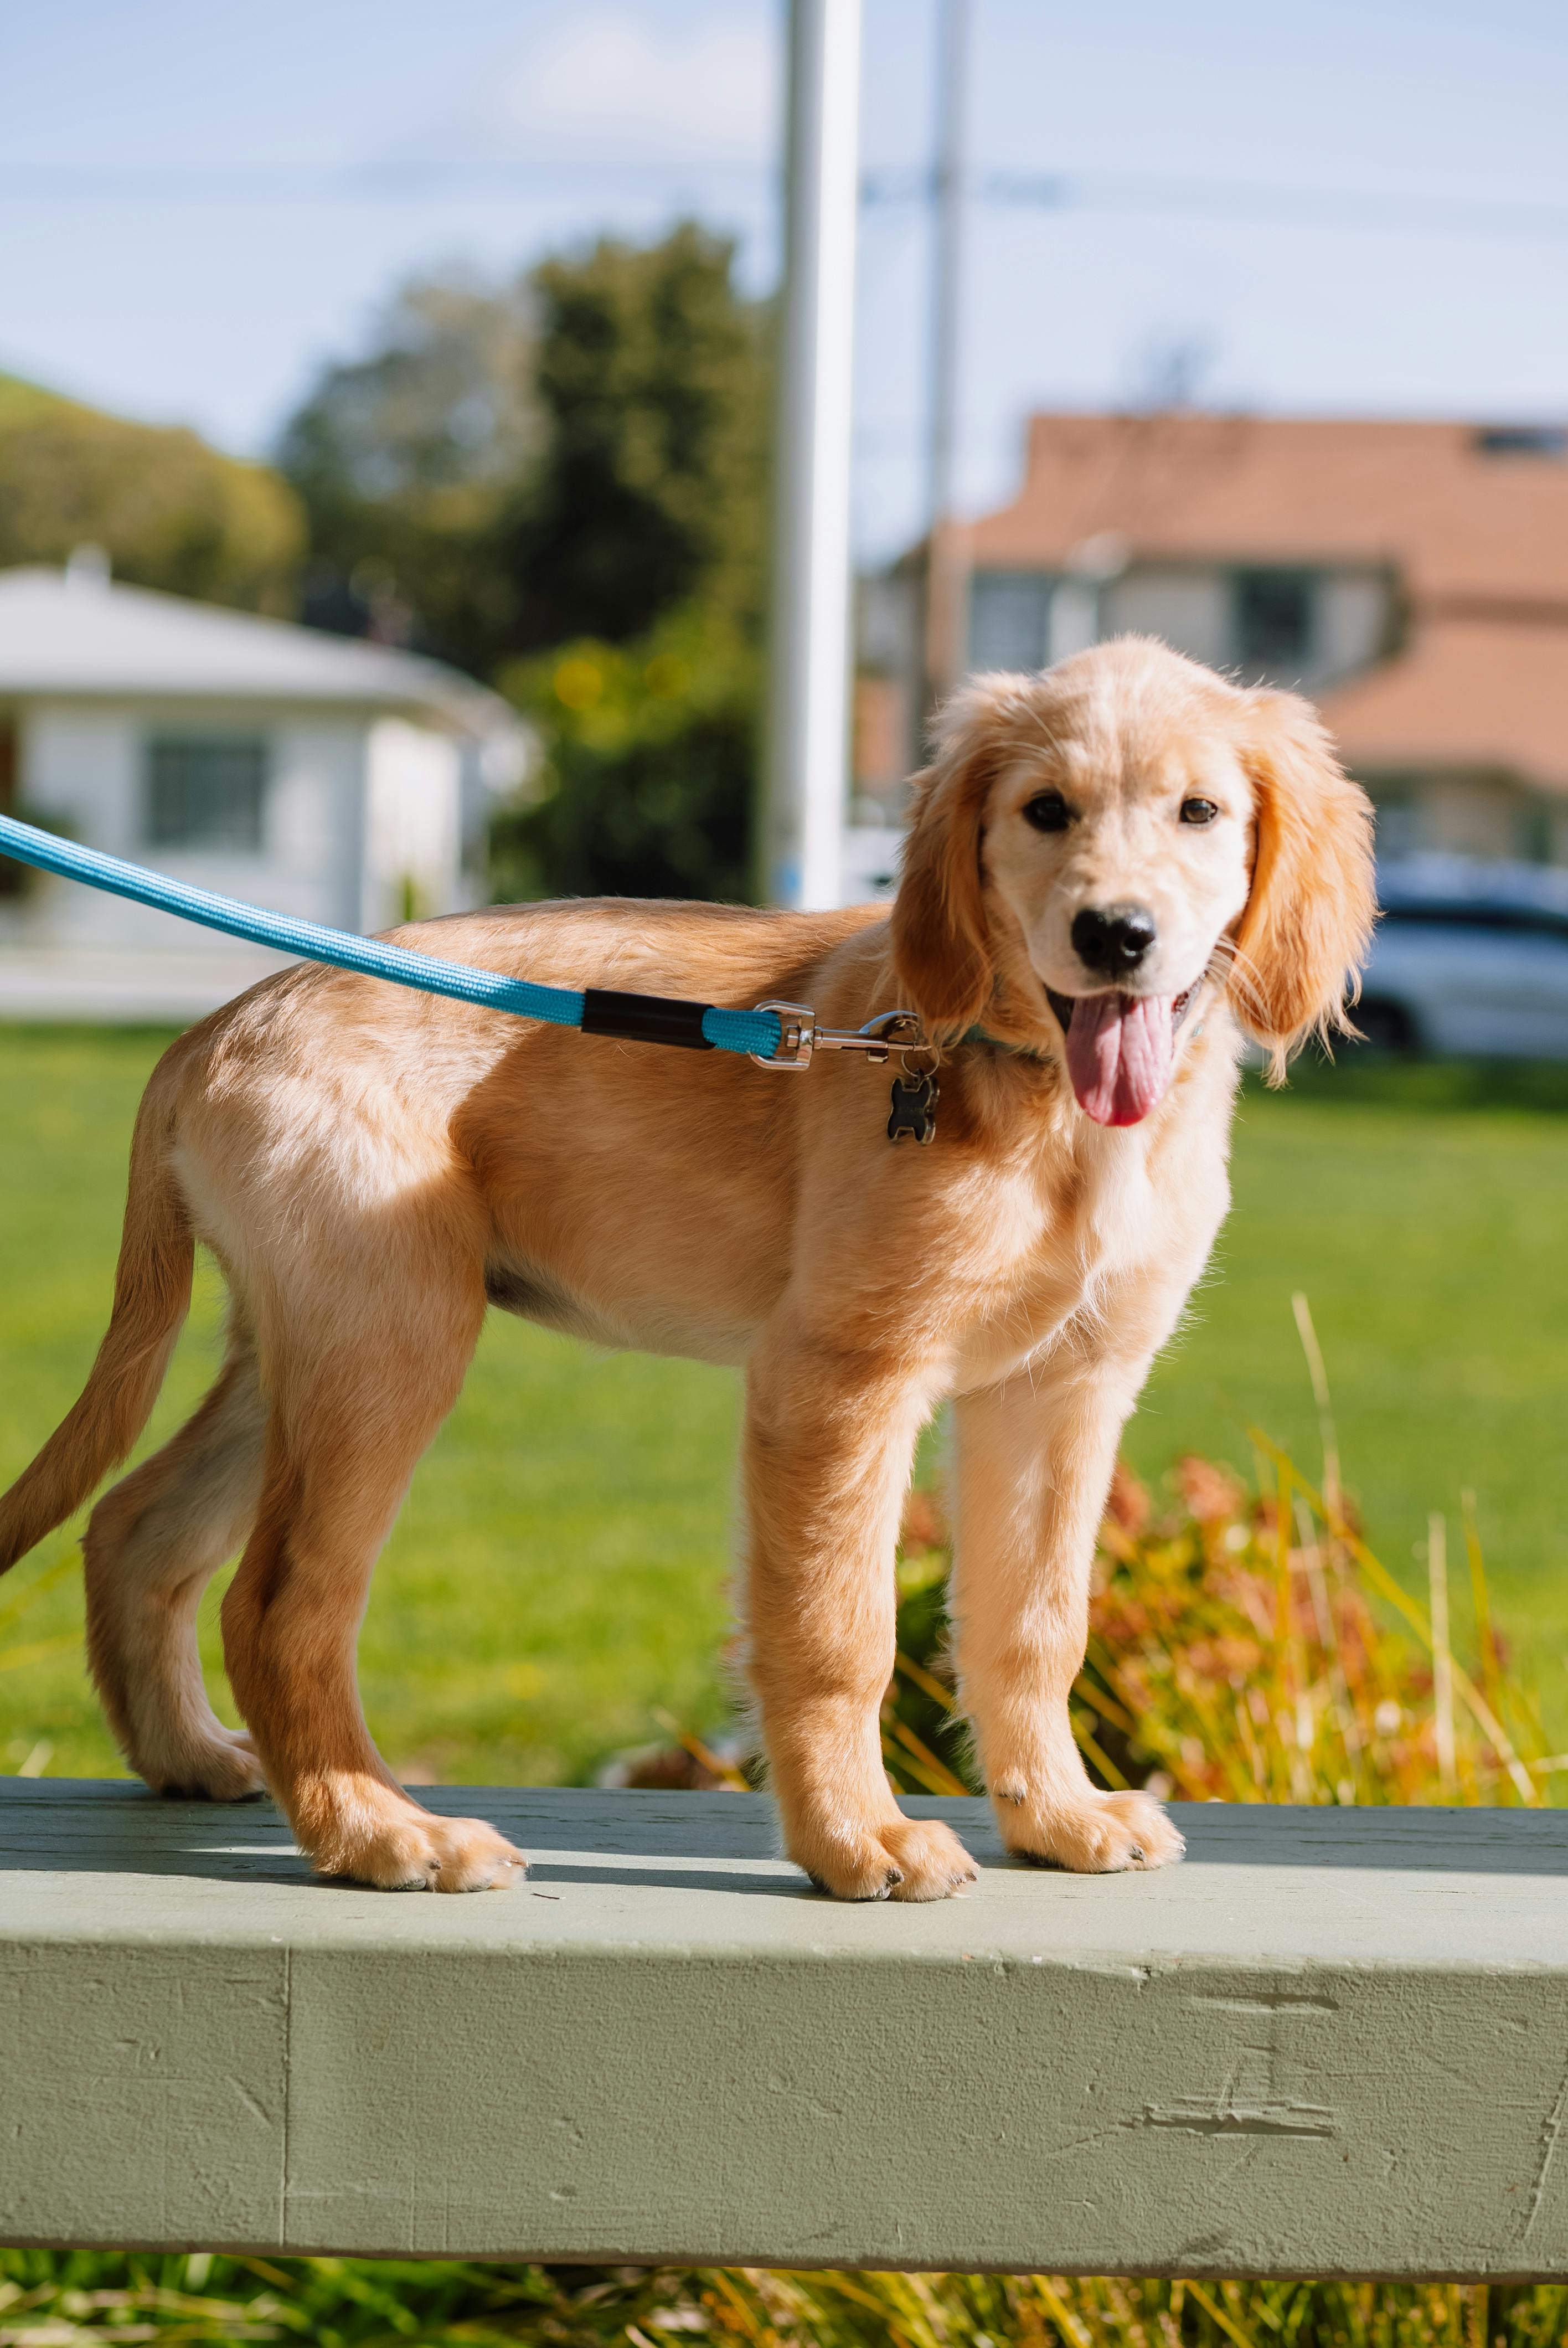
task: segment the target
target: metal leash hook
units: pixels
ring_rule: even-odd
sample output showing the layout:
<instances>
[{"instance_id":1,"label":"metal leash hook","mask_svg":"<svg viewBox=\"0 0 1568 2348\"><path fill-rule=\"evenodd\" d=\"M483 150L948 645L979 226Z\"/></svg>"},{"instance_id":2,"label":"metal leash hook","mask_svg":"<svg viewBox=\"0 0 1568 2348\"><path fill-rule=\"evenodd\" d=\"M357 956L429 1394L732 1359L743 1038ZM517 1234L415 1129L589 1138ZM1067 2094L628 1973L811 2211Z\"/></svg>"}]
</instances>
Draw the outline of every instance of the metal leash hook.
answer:
<instances>
[{"instance_id":1,"label":"metal leash hook","mask_svg":"<svg viewBox=\"0 0 1568 2348\"><path fill-rule=\"evenodd\" d=\"M818 1026L811 1006L770 999L754 1006L757 1011L774 1013L780 1022L780 1041L774 1056L749 1055L759 1066L774 1071L797 1071L810 1066L815 1050L864 1052L872 1065L883 1065L892 1054L927 1049L917 1014L900 1009L879 1014L856 1031ZM907 1028L907 1036L893 1032Z\"/></svg>"},{"instance_id":2,"label":"metal leash hook","mask_svg":"<svg viewBox=\"0 0 1568 2348\"><path fill-rule=\"evenodd\" d=\"M938 1089L936 1078L938 1055L925 1036L917 1014L900 1009L877 1014L856 1031L818 1027L811 1007L771 999L754 1007L776 1015L780 1024L780 1044L773 1056L751 1056L762 1067L799 1071L810 1066L815 1050L862 1052L873 1065L885 1064L895 1053L900 1056L900 1073L894 1078L886 1138L894 1143L907 1135L918 1144L928 1145L935 1138ZM929 1064L921 1069L911 1065L917 1056L925 1056Z\"/></svg>"}]
</instances>

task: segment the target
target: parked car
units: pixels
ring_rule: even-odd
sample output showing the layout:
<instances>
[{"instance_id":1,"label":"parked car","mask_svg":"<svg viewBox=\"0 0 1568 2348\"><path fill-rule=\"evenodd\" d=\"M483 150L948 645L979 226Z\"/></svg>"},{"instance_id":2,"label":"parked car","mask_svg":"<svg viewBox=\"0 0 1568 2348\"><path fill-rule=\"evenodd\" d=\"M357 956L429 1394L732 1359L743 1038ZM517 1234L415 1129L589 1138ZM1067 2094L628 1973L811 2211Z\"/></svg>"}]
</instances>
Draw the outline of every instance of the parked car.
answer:
<instances>
[{"instance_id":1,"label":"parked car","mask_svg":"<svg viewBox=\"0 0 1568 2348\"><path fill-rule=\"evenodd\" d=\"M1379 864L1380 918L1355 1020L1371 1046L1389 1052L1568 1059L1568 870L1425 853Z\"/></svg>"}]
</instances>

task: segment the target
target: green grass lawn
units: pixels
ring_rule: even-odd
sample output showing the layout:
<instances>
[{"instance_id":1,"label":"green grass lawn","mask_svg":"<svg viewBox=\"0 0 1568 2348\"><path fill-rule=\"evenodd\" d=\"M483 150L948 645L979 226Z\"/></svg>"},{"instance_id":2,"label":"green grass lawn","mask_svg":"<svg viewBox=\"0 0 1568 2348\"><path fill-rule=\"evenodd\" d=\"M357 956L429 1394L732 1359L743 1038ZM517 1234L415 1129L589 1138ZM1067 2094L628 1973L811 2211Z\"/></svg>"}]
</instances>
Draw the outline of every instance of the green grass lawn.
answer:
<instances>
[{"instance_id":1,"label":"green grass lawn","mask_svg":"<svg viewBox=\"0 0 1568 2348\"><path fill-rule=\"evenodd\" d=\"M494 1314L486 1330L461 1402L421 1469L375 1581L360 1650L364 1702L384 1752L411 1775L542 1782L587 1776L608 1751L661 1735L655 1709L709 1722L722 1714L738 1393L728 1374L638 1356L610 1357ZM134 1107L165 1038L145 1034L0 1030L0 1475L8 1483L78 1392L107 1320ZM15 1769L43 1739L52 1775L119 1770L80 1662L80 1576L70 1571L8 1629L5 1612L74 1547L62 1533L0 1584L0 1769ZM219 1361L222 1286L209 1266L145 1447L163 1438L190 1409ZM215 1589L203 1606L204 1644L215 1704L233 1721L221 1675Z\"/></svg>"},{"instance_id":2,"label":"green grass lawn","mask_svg":"<svg viewBox=\"0 0 1568 2348\"><path fill-rule=\"evenodd\" d=\"M1353 1059L1338 1068L1303 1063L1281 1095L1249 1086L1240 1105L1233 1159L1234 1209L1184 1332L1156 1369L1129 1435L1128 1454L1143 1474L1155 1477L1183 1449L1205 1450L1252 1471L1245 1426L1256 1422L1286 1446L1315 1481L1321 1458L1317 1416L1289 1301L1294 1289L1307 1294L1328 1372L1346 1479L1384 1560L1424 1596L1428 1511L1448 1515L1450 1556L1460 1557L1460 1493L1473 1489L1497 1611L1563 1744L1568 1742L1568 1068L1405 1065Z\"/></svg>"},{"instance_id":3,"label":"green grass lawn","mask_svg":"<svg viewBox=\"0 0 1568 2348\"><path fill-rule=\"evenodd\" d=\"M1558 1435L1568 1389L1568 1071L1485 1072L1356 1066L1307 1069L1283 1097L1248 1090L1236 1132L1235 1211L1186 1332L1159 1367L1128 1441L1132 1458L1153 1478L1185 1447L1250 1464L1245 1425L1257 1419L1317 1470L1317 1422L1288 1301L1296 1287L1309 1294L1332 1380L1347 1477L1386 1556L1413 1577L1430 1507L1456 1515L1460 1487L1476 1488L1500 1609L1564 1743L1568 1730L1568 1467ZM463 1399L425 1462L377 1576L360 1653L370 1722L395 1765L448 1778L544 1780L587 1776L609 1750L660 1735L659 1711L706 1725L722 1715L738 1392L729 1375L640 1357L607 1358L497 1316L487 1330ZM161 1038L138 1034L0 1029L0 1479L15 1474L76 1395L106 1321L132 1115ZM72 1548L62 1534L0 1586L0 1768L15 1769L46 1746L51 1774L117 1767L79 1662L79 1578L70 1570L8 1620ZM217 1362L220 1290L208 1274L149 1439L158 1441L191 1406ZM215 1701L229 1718L210 1599L203 1615Z\"/></svg>"}]
</instances>

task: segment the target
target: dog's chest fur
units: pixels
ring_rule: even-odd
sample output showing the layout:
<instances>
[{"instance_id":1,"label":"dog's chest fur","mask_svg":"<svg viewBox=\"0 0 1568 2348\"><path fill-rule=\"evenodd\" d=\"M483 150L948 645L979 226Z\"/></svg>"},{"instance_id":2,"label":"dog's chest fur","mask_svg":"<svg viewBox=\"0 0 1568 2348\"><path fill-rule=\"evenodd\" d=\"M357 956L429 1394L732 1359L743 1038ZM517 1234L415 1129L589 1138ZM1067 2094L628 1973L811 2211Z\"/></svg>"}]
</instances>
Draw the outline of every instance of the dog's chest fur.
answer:
<instances>
[{"instance_id":1,"label":"dog's chest fur","mask_svg":"<svg viewBox=\"0 0 1568 2348\"><path fill-rule=\"evenodd\" d=\"M974 1221L970 1303L956 1364L961 1386L994 1383L1069 1344L1098 1350L1110 1340L1143 1354L1164 1342L1206 1258L1228 1204L1224 1111L1215 1118L1210 1084L1201 1076L1173 1098L1169 1114L1156 1124L1110 1132L1069 1113L1039 1148L996 1174L992 1195ZM1217 1071L1227 1089L1233 1080L1228 1070Z\"/></svg>"}]
</instances>

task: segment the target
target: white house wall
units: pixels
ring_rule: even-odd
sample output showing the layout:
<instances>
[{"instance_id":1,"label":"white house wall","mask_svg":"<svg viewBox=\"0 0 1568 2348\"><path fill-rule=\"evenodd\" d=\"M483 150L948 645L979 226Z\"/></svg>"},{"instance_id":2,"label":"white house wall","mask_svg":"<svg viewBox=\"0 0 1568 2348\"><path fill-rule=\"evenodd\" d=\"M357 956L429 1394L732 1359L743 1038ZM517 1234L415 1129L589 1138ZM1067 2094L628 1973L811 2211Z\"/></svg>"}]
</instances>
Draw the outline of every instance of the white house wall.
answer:
<instances>
[{"instance_id":1,"label":"white house wall","mask_svg":"<svg viewBox=\"0 0 1568 2348\"><path fill-rule=\"evenodd\" d=\"M1046 572L981 572L974 582L969 658L978 665L1032 669L1118 633L1148 634L1211 666L1226 672L1237 660L1236 581L1243 565L1139 562L1102 584L1087 576L1053 578ZM1309 568L1312 598L1311 639L1300 676L1289 679L1314 692L1374 664L1387 651L1390 589L1384 573Z\"/></svg>"},{"instance_id":2,"label":"white house wall","mask_svg":"<svg viewBox=\"0 0 1568 2348\"><path fill-rule=\"evenodd\" d=\"M368 739L363 922L368 931L397 924L412 910L416 916L445 912L463 902L462 841L462 760L458 745L448 736L402 719L384 717L371 727Z\"/></svg>"},{"instance_id":3,"label":"white house wall","mask_svg":"<svg viewBox=\"0 0 1568 2348\"><path fill-rule=\"evenodd\" d=\"M361 915L367 723L360 715L290 714L225 705L204 710L188 704L87 706L39 703L23 706L20 729L19 794L22 804L59 820L74 838L109 853L151 863L178 879L314 921L357 929ZM261 852L192 852L148 843L142 809L146 741L155 733L256 732L269 742L269 763ZM49 881L6 916L0 936L40 946L140 947L151 952L211 952L212 937L185 922L69 883Z\"/></svg>"},{"instance_id":4,"label":"white house wall","mask_svg":"<svg viewBox=\"0 0 1568 2348\"><path fill-rule=\"evenodd\" d=\"M65 822L76 836L113 854L130 855L138 844L133 823L134 788L140 725L125 710L108 707L56 706L35 704L23 708L19 734L19 797L23 804Z\"/></svg>"},{"instance_id":5,"label":"white house wall","mask_svg":"<svg viewBox=\"0 0 1568 2348\"><path fill-rule=\"evenodd\" d=\"M312 919L354 929L362 927L362 873L365 814L368 727L362 717L333 719L313 715L283 720L272 728L272 756L266 819L268 883L281 893L263 901Z\"/></svg>"},{"instance_id":6,"label":"white house wall","mask_svg":"<svg viewBox=\"0 0 1568 2348\"><path fill-rule=\"evenodd\" d=\"M1436 777L1428 779L1420 795L1423 834L1419 844L1448 852L1484 859L1511 858L1529 853L1528 842L1522 837L1532 813L1531 804L1522 792L1491 778Z\"/></svg>"},{"instance_id":7,"label":"white house wall","mask_svg":"<svg viewBox=\"0 0 1568 2348\"><path fill-rule=\"evenodd\" d=\"M1384 577L1365 573L1340 572L1326 574L1318 584L1315 620L1314 683L1319 687L1370 666L1386 651L1389 613L1389 587Z\"/></svg>"},{"instance_id":8,"label":"white house wall","mask_svg":"<svg viewBox=\"0 0 1568 2348\"><path fill-rule=\"evenodd\" d=\"M1198 661L1223 669L1234 656L1232 646L1232 590L1228 574L1213 569L1138 566L1111 584L1105 592L1100 634L1136 633L1155 636Z\"/></svg>"}]
</instances>

